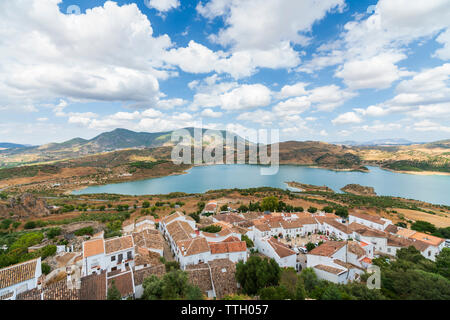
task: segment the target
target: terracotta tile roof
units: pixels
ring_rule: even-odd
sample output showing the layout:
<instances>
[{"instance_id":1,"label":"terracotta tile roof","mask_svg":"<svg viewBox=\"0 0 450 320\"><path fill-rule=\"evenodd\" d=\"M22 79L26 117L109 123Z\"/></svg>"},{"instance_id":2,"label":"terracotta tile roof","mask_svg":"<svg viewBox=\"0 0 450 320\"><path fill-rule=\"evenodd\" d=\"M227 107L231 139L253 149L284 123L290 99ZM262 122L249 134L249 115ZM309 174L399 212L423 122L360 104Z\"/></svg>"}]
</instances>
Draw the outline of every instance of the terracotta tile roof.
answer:
<instances>
[{"instance_id":1,"label":"terracotta tile roof","mask_svg":"<svg viewBox=\"0 0 450 320\"><path fill-rule=\"evenodd\" d=\"M362 213L358 212L349 213L349 216L353 216L358 218L366 220L382 225L386 224L385 223L380 217Z\"/></svg>"},{"instance_id":2,"label":"terracotta tile roof","mask_svg":"<svg viewBox=\"0 0 450 320\"><path fill-rule=\"evenodd\" d=\"M350 230L352 230L361 235L365 236L370 237L387 238L387 234L383 231L381 231L369 228L366 226L354 222L349 225Z\"/></svg>"},{"instance_id":3,"label":"terracotta tile roof","mask_svg":"<svg viewBox=\"0 0 450 320\"><path fill-rule=\"evenodd\" d=\"M348 262L344 262L344 261L338 259L334 259L333 262L334 263L343 267L347 269L350 269L355 268L360 270L364 270L365 269L358 266Z\"/></svg>"},{"instance_id":4,"label":"terracotta tile roof","mask_svg":"<svg viewBox=\"0 0 450 320\"><path fill-rule=\"evenodd\" d=\"M161 250L165 249L164 248L164 240L162 236L159 232L158 230L149 230L147 229L140 232L132 234L135 247L136 246L152 249Z\"/></svg>"},{"instance_id":5,"label":"terracotta tile roof","mask_svg":"<svg viewBox=\"0 0 450 320\"><path fill-rule=\"evenodd\" d=\"M201 232L202 235L209 238L213 238L224 237L232 234L234 232L229 228L222 228L221 231L217 232L218 233Z\"/></svg>"},{"instance_id":6,"label":"terracotta tile roof","mask_svg":"<svg viewBox=\"0 0 450 320\"><path fill-rule=\"evenodd\" d=\"M259 218L263 216L264 216L264 214L259 212L245 212L247 213L242 213L242 215L243 215L245 219L250 220L254 220Z\"/></svg>"},{"instance_id":7,"label":"terracotta tile roof","mask_svg":"<svg viewBox=\"0 0 450 320\"><path fill-rule=\"evenodd\" d=\"M416 232L417 231L405 228L399 228L396 234L403 237L408 238L415 234Z\"/></svg>"},{"instance_id":8,"label":"terracotta tile roof","mask_svg":"<svg viewBox=\"0 0 450 320\"><path fill-rule=\"evenodd\" d=\"M158 253L151 251L146 248L139 247L135 247L135 250L136 254L134 260L135 267L136 266L146 265L148 266L161 264L160 260L160 256Z\"/></svg>"},{"instance_id":9,"label":"terracotta tile roof","mask_svg":"<svg viewBox=\"0 0 450 320\"><path fill-rule=\"evenodd\" d=\"M143 283L144 279L152 275L154 275L158 277L162 277L165 273L165 266L162 264L158 265L145 268L139 270L135 270L133 274L134 278L134 282L135 286L144 284Z\"/></svg>"},{"instance_id":10,"label":"terracotta tile roof","mask_svg":"<svg viewBox=\"0 0 450 320\"><path fill-rule=\"evenodd\" d=\"M356 255L358 259L366 255L366 252L357 242L353 241L349 241L348 244L347 249L348 247L348 251Z\"/></svg>"},{"instance_id":11,"label":"terracotta tile roof","mask_svg":"<svg viewBox=\"0 0 450 320\"><path fill-rule=\"evenodd\" d=\"M346 245L346 242L342 241L328 241L310 251L308 254L315 255L326 256L330 257L335 253Z\"/></svg>"},{"instance_id":12,"label":"terracotta tile roof","mask_svg":"<svg viewBox=\"0 0 450 320\"><path fill-rule=\"evenodd\" d=\"M194 229L186 222L184 221L176 221L167 226L167 231L175 242L181 241L182 240L186 240L191 238L191 234L195 233Z\"/></svg>"},{"instance_id":13,"label":"terracotta tile roof","mask_svg":"<svg viewBox=\"0 0 450 320\"><path fill-rule=\"evenodd\" d=\"M216 259L207 263L203 263L195 265L190 265L186 267L186 271L192 284L197 285L205 293L214 289L217 298L221 300L224 296L237 293L238 291L237 283L235 277L236 268L234 263L228 259Z\"/></svg>"},{"instance_id":14,"label":"terracotta tile roof","mask_svg":"<svg viewBox=\"0 0 450 320\"><path fill-rule=\"evenodd\" d=\"M245 219L237 215L233 214L223 214L215 216L215 219L233 224L246 221Z\"/></svg>"},{"instance_id":15,"label":"terracotta tile roof","mask_svg":"<svg viewBox=\"0 0 450 320\"><path fill-rule=\"evenodd\" d=\"M272 237L268 240L269 246L270 244L280 258L287 257L287 256L296 255L296 252L292 250L288 247L276 239Z\"/></svg>"},{"instance_id":16,"label":"terracotta tile roof","mask_svg":"<svg viewBox=\"0 0 450 320\"><path fill-rule=\"evenodd\" d=\"M231 236L222 241L225 242L230 242L241 241L240 239L234 236Z\"/></svg>"},{"instance_id":17,"label":"terracotta tile roof","mask_svg":"<svg viewBox=\"0 0 450 320\"><path fill-rule=\"evenodd\" d=\"M76 289L77 288L69 289L67 286L67 279L63 279L44 288L43 291L43 300L80 300L80 290Z\"/></svg>"},{"instance_id":18,"label":"terracotta tile roof","mask_svg":"<svg viewBox=\"0 0 450 320\"><path fill-rule=\"evenodd\" d=\"M202 211L215 211L217 207L217 204L215 203L210 203L206 204L204 210Z\"/></svg>"},{"instance_id":19,"label":"terracotta tile roof","mask_svg":"<svg viewBox=\"0 0 450 320\"><path fill-rule=\"evenodd\" d=\"M231 253L234 252L246 252L247 248L246 246L246 242L237 240L239 241L227 242L209 243L211 254Z\"/></svg>"},{"instance_id":20,"label":"terracotta tile roof","mask_svg":"<svg viewBox=\"0 0 450 320\"><path fill-rule=\"evenodd\" d=\"M295 229L302 228L303 226L301 222L297 220L292 220L294 221L282 221L281 224L282 228L285 229Z\"/></svg>"},{"instance_id":21,"label":"terracotta tile roof","mask_svg":"<svg viewBox=\"0 0 450 320\"><path fill-rule=\"evenodd\" d=\"M430 244L424 242L419 240L402 238L403 237L389 235L387 242L388 247L389 246L400 247L406 247L413 246L418 250L422 252L430 246Z\"/></svg>"},{"instance_id":22,"label":"terracotta tile roof","mask_svg":"<svg viewBox=\"0 0 450 320\"><path fill-rule=\"evenodd\" d=\"M83 258L105 253L104 252L104 240L103 238L100 238L96 239L83 242Z\"/></svg>"},{"instance_id":23,"label":"terracotta tile roof","mask_svg":"<svg viewBox=\"0 0 450 320\"><path fill-rule=\"evenodd\" d=\"M106 272L102 272L101 274L92 274L88 276L81 278L80 295L80 300L105 300L107 295L106 292Z\"/></svg>"},{"instance_id":24,"label":"terracotta tile roof","mask_svg":"<svg viewBox=\"0 0 450 320\"><path fill-rule=\"evenodd\" d=\"M346 270L338 268L333 267L326 265L325 265L320 264L313 267L314 268L330 273L338 275L343 273L347 271Z\"/></svg>"},{"instance_id":25,"label":"terracotta tile roof","mask_svg":"<svg viewBox=\"0 0 450 320\"><path fill-rule=\"evenodd\" d=\"M179 249L183 256L189 256L198 254L206 252L209 252L210 250L208 243L206 239L202 237L196 237L196 238L185 240L179 241L176 243Z\"/></svg>"},{"instance_id":26,"label":"terracotta tile roof","mask_svg":"<svg viewBox=\"0 0 450 320\"><path fill-rule=\"evenodd\" d=\"M164 217L161 220L161 222L167 225L175 219L179 217L183 217L184 215L184 214L178 211L174 213Z\"/></svg>"},{"instance_id":27,"label":"terracotta tile roof","mask_svg":"<svg viewBox=\"0 0 450 320\"><path fill-rule=\"evenodd\" d=\"M113 281L115 282L115 285L119 291L122 297L126 297L134 294L133 275L131 271L127 271L109 278L108 279L107 281L108 285L108 289L111 288Z\"/></svg>"},{"instance_id":28,"label":"terracotta tile roof","mask_svg":"<svg viewBox=\"0 0 450 320\"><path fill-rule=\"evenodd\" d=\"M439 246L442 242L446 241L444 239L434 236L420 232L417 232L410 237L410 238L424 242L433 246Z\"/></svg>"},{"instance_id":29,"label":"terracotta tile roof","mask_svg":"<svg viewBox=\"0 0 450 320\"><path fill-rule=\"evenodd\" d=\"M238 292L237 282L235 276L236 270L236 266L233 262L228 259L216 259L209 262L211 269L211 273L217 298L221 300L224 296L234 294Z\"/></svg>"},{"instance_id":30,"label":"terracotta tile roof","mask_svg":"<svg viewBox=\"0 0 450 320\"><path fill-rule=\"evenodd\" d=\"M264 223L257 223L259 224L255 224L255 228L262 232L264 232L271 231L270 226L268 224Z\"/></svg>"},{"instance_id":31,"label":"terracotta tile roof","mask_svg":"<svg viewBox=\"0 0 450 320\"><path fill-rule=\"evenodd\" d=\"M110 254L111 253L128 249L133 248L134 244L133 243L133 237L131 235L127 236L121 237L105 240L105 248L106 254Z\"/></svg>"},{"instance_id":32,"label":"terracotta tile roof","mask_svg":"<svg viewBox=\"0 0 450 320\"><path fill-rule=\"evenodd\" d=\"M200 264L192 265L188 265L185 270L187 273L190 281L194 286L198 286L202 292L206 295L206 291L213 291L213 286L210 268L208 264L204 263Z\"/></svg>"},{"instance_id":33,"label":"terracotta tile roof","mask_svg":"<svg viewBox=\"0 0 450 320\"><path fill-rule=\"evenodd\" d=\"M367 257L366 257L362 259L362 261L368 264L372 264L372 259L371 259Z\"/></svg>"},{"instance_id":34,"label":"terracotta tile roof","mask_svg":"<svg viewBox=\"0 0 450 320\"><path fill-rule=\"evenodd\" d=\"M295 221L297 221L303 225L308 225L317 224L317 222L314 217L310 216L305 216L307 217L300 217Z\"/></svg>"},{"instance_id":35,"label":"terracotta tile roof","mask_svg":"<svg viewBox=\"0 0 450 320\"><path fill-rule=\"evenodd\" d=\"M352 230L347 226L346 225L336 221L336 220L333 219L323 222L337 229L342 232L346 233L347 234L351 234L352 232Z\"/></svg>"},{"instance_id":36,"label":"terracotta tile roof","mask_svg":"<svg viewBox=\"0 0 450 320\"><path fill-rule=\"evenodd\" d=\"M37 264L41 260L39 258L17 264L1 269L0 270L0 289L6 288L19 283L32 279L36 276L41 276L36 274Z\"/></svg>"},{"instance_id":37,"label":"terracotta tile roof","mask_svg":"<svg viewBox=\"0 0 450 320\"><path fill-rule=\"evenodd\" d=\"M390 224L383 230L390 233L396 234L398 230L398 227L392 224Z\"/></svg>"}]
</instances>

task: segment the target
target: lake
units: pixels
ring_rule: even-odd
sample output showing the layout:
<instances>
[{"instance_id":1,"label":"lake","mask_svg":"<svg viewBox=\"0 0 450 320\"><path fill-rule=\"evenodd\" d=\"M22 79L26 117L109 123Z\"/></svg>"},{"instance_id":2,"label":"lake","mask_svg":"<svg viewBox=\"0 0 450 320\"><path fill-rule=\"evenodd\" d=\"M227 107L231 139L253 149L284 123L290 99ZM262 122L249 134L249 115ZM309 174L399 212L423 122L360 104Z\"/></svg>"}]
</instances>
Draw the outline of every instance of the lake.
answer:
<instances>
[{"instance_id":1,"label":"lake","mask_svg":"<svg viewBox=\"0 0 450 320\"><path fill-rule=\"evenodd\" d=\"M346 185L352 183L374 187L377 195L396 196L420 200L432 203L450 205L450 176L438 175L418 175L399 173L383 170L378 167L369 167L370 173L360 172L338 171L294 165L281 165L276 175L260 175L260 165L242 165L236 164L234 165L220 165L193 167L187 174L170 176L159 178L89 187L85 189L74 191L76 195L84 194L105 193L135 195L167 194L173 192L200 193L215 189L262 187L264 186L295 190L285 185L286 181L296 181L307 184L320 185L325 185L337 192Z\"/></svg>"}]
</instances>

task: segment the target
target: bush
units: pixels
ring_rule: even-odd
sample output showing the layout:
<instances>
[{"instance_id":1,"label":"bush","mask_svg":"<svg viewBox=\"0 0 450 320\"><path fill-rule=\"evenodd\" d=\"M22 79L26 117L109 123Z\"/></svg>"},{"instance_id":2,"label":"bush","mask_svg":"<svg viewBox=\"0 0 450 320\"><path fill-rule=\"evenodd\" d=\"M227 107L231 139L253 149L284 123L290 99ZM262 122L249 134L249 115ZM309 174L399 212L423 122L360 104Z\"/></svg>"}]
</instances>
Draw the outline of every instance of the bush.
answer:
<instances>
[{"instance_id":1,"label":"bush","mask_svg":"<svg viewBox=\"0 0 450 320\"><path fill-rule=\"evenodd\" d=\"M56 237L57 236L61 235L62 230L60 229L62 228L56 227L58 228L53 228L49 229L46 233L46 235L48 239L52 239Z\"/></svg>"},{"instance_id":2,"label":"bush","mask_svg":"<svg viewBox=\"0 0 450 320\"><path fill-rule=\"evenodd\" d=\"M46 275L48 275L51 271L51 269L50 265L46 264L48 263L42 262L41 265L42 273Z\"/></svg>"},{"instance_id":3,"label":"bush","mask_svg":"<svg viewBox=\"0 0 450 320\"><path fill-rule=\"evenodd\" d=\"M87 227L83 228L82 228L75 231L74 233L76 236L91 235L91 237L94 233L94 230L92 226Z\"/></svg>"},{"instance_id":4,"label":"bush","mask_svg":"<svg viewBox=\"0 0 450 320\"><path fill-rule=\"evenodd\" d=\"M308 210L309 213L316 213L318 209L315 207L309 207Z\"/></svg>"},{"instance_id":5,"label":"bush","mask_svg":"<svg viewBox=\"0 0 450 320\"><path fill-rule=\"evenodd\" d=\"M421 232L426 232L433 233L436 231L436 227L432 224L428 222L424 221L416 221L411 225L411 229Z\"/></svg>"},{"instance_id":6,"label":"bush","mask_svg":"<svg viewBox=\"0 0 450 320\"><path fill-rule=\"evenodd\" d=\"M274 259L263 259L259 256L253 255L248 259L246 263L239 261L236 266L236 279L241 286L244 293L251 295L258 293L262 288L273 286L277 286L280 280L281 270L280 268Z\"/></svg>"},{"instance_id":7,"label":"bush","mask_svg":"<svg viewBox=\"0 0 450 320\"><path fill-rule=\"evenodd\" d=\"M222 229L222 227L214 225L212 225L199 229L202 231L210 233L217 233L221 231Z\"/></svg>"},{"instance_id":8,"label":"bush","mask_svg":"<svg viewBox=\"0 0 450 320\"><path fill-rule=\"evenodd\" d=\"M27 221L24 226L25 229L32 229L36 228L36 222L34 221Z\"/></svg>"}]
</instances>

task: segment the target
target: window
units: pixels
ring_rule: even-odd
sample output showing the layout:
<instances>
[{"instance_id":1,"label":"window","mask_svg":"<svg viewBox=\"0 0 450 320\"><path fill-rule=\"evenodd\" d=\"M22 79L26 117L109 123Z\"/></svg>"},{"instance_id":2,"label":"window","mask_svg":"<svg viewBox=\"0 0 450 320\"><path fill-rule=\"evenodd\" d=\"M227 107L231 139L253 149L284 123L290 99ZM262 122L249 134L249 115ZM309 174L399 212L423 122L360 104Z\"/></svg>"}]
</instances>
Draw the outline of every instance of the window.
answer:
<instances>
[{"instance_id":1,"label":"window","mask_svg":"<svg viewBox=\"0 0 450 320\"><path fill-rule=\"evenodd\" d=\"M431 256L431 251L428 251L428 256Z\"/></svg>"},{"instance_id":2,"label":"window","mask_svg":"<svg viewBox=\"0 0 450 320\"><path fill-rule=\"evenodd\" d=\"M127 252L127 260L131 260L132 258L132 251L128 251L130 252Z\"/></svg>"},{"instance_id":3,"label":"window","mask_svg":"<svg viewBox=\"0 0 450 320\"><path fill-rule=\"evenodd\" d=\"M122 262L123 258L123 254L119 254L118 257L118 261L119 263Z\"/></svg>"},{"instance_id":4,"label":"window","mask_svg":"<svg viewBox=\"0 0 450 320\"><path fill-rule=\"evenodd\" d=\"M114 271L118 270L117 269L117 267L112 267L111 270L111 272Z\"/></svg>"},{"instance_id":5,"label":"window","mask_svg":"<svg viewBox=\"0 0 450 320\"><path fill-rule=\"evenodd\" d=\"M115 261L116 260L116 256L111 256L111 262Z\"/></svg>"}]
</instances>

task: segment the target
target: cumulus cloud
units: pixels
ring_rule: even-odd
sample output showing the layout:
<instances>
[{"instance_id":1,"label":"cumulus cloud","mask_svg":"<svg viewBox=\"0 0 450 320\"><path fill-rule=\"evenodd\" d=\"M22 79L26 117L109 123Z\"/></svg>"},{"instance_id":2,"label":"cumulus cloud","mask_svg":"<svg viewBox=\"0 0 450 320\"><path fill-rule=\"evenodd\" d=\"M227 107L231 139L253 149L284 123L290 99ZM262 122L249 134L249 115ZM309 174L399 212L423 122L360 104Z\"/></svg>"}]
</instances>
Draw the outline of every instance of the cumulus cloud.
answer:
<instances>
[{"instance_id":1,"label":"cumulus cloud","mask_svg":"<svg viewBox=\"0 0 450 320\"><path fill-rule=\"evenodd\" d=\"M0 58L2 62L0 69L0 105L8 101L12 103L22 103L26 99L43 102L62 97L69 100L88 101L152 101L160 96L158 80L168 78L170 73L160 69L165 63L161 60L163 54L172 44L168 35L154 36L150 22L135 4L119 6L114 2L108 1L101 7L86 10L82 15L63 14L58 7L62 0L19 0L0 2Z\"/></svg>"},{"instance_id":2,"label":"cumulus cloud","mask_svg":"<svg viewBox=\"0 0 450 320\"><path fill-rule=\"evenodd\" d=\"M343 124L348 124L361 123L362 121L362 119L354 112L347 112L345 113L340 115L336 118L331 121L333 122L331 123L340 125Z\"/></svg>"},{"instance_id":3,"label":"cumulus cloud","mask_svg":"<svg viewBox=\"0 0 450 320\"><path fill-rule=\"evenodd\" d=\"M179 0L144 0L146 4L150 7L162 12L166 12L172 9L177 8L180 4Z\"/></svg>"}]
</instances>

